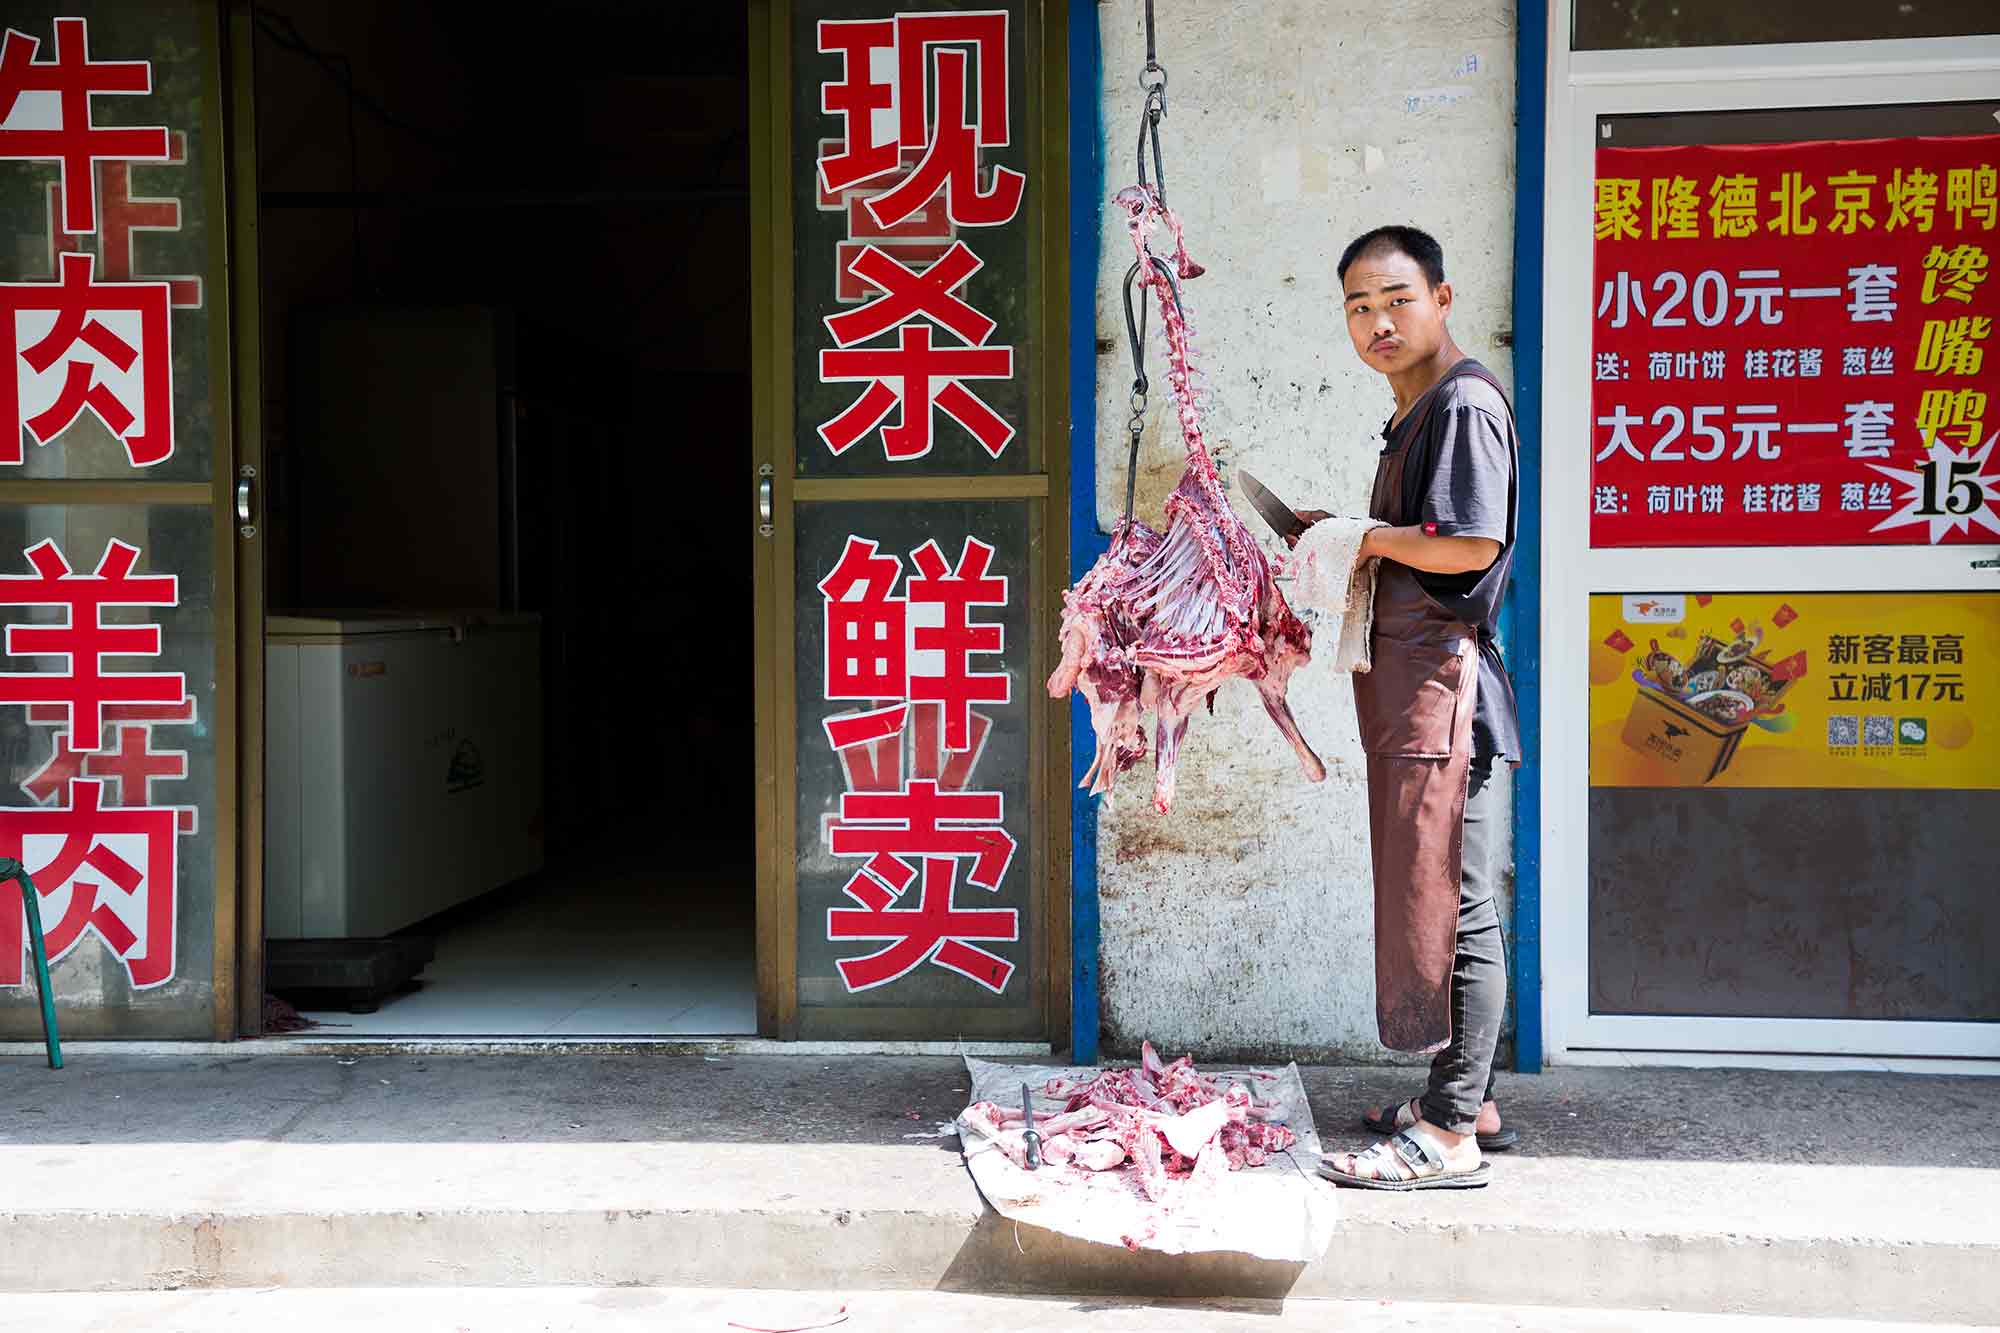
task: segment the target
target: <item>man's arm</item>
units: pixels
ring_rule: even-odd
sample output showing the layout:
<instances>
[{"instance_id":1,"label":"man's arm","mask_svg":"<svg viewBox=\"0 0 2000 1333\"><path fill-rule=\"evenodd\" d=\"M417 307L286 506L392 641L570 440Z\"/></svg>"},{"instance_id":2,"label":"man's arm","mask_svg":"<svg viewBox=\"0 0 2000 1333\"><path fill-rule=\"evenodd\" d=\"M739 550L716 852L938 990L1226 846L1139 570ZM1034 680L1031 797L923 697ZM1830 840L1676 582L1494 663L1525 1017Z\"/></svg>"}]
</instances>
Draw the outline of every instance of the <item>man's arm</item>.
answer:
<instances>
[{"instance_id":1,"label":"man's arm","mask_svg":"<svg viewBox=\"0 0 2000 1333\"><path fill-rule=\"evenodd\" d=\"M1371 528L1364 536L1359 552L1360 558L1377 557L1389 559L1420 571L1439 574L1457 574L1488 569L1501 553L1502 543L1486 537L1434 535L1426 532L1423 526Z\"/></svg>"},{"instance_id":2,"label":"man's arm","mask_svg":"<svg viewBox=\"0 0 2000 1333\"><path fill-rule=\"evenodd\" d=\"M1489 537L1428 535L1421 526L1370 528L1364 535L1357 558L1377 557L1391 559L1423 572L1450 574L1483 570L1491 566L1500 553L1502 543ZM1327 510L1296 510L1298 516L1308 527L1330 516ZM1287 546L1296 547L1297 538L1286 538Z\"/></svg>"}]
</instances>

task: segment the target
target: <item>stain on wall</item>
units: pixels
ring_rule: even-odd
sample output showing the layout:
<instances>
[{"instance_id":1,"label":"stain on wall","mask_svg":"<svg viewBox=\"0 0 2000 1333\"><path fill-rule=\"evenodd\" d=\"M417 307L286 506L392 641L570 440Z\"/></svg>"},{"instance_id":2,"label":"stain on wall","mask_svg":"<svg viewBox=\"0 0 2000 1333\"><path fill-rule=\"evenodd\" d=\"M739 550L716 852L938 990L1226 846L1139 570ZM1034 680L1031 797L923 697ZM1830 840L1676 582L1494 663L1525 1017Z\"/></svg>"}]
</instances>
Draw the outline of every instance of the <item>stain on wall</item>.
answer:
<instances>
[{"instance_id":1,"label":"stain on wall","mask_svg":"<svg viewBox=\"0 0 2000 1333\"><path fill-rule=\"evenodd\" d=\"M1208 376L1207 433L1226 483L1241 464L1296 505L1349 513L1364 510L1382 424L1394 405L1385 381L1360 363L1346 337L1334 265L1348 240L1376 224L1414 223L1439 237L1458 302L1452 328L1461 345L1509 383L1513 369L1504 338L1512 300L1514 8L1501 0L1472 0L1440 25L1435 7L1396 0L1366 6L1317 0L1180 0L1160 12L1159 55L1172 80L1162 136L1168 199L1185 221L1189 250L1208 272L1185 288L1200 364ZM1290 696L1303 728L1330 768L1324 784L1309 785L1247 684L1232 681L1189 729L1172 813L1152 814L1150 764L1130 773L1099 811L1104 1044L1118 1052L1149 1038L1168 1052L1389 1062L1375 1039L1371 886L1362 766L1348 681L1312 664L1294 678ZM1107 209L1098 292L1098 518L1107 532L1124 503L1130 375L1119 288L1131 251L1119 214ZM1135 79L1145 60L1142 0L1102 2L1106 191L1130 184L1140 101ZM1184 463L1176 430L1161 432L1158 394L1141 447L1135 510L1155 523ZM1147 363L1157 379L1165 357L1156 335ZM1232 499L1256 532L1265 531L1232 487ZM1511 897L1511 872L1503 879L1503 920Z\"/></svg>"}]
</instances>

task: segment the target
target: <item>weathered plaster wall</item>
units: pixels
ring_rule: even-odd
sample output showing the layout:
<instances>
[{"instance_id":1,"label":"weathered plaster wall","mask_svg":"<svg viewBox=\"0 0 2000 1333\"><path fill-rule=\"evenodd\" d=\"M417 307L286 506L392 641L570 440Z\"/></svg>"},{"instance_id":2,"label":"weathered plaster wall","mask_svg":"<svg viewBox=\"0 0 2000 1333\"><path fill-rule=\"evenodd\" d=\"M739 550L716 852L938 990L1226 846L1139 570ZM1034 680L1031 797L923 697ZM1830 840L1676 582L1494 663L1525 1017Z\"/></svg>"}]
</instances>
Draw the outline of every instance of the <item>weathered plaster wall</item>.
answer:
<instances>
[{"instance_id":1,"label":"weathered plaster wall","mask_svg":"<svg viewBox=\"0 0 2000 1333\"><path fill-rule=\"evenodd\" d=\"M1296 505L1351 512L1363 510L1391 394L1359 361L1346 338L1334 266L1346 241L1375 224L1413 223L1439 236L1459 302L1452 326L1461 345L1507 381L1513 201L1514 6L1504 0L1471 0L1445 8L1415 0L1167 0L1159 5L1159 56L1172 78L1162 136L1169 200L1184 219L1190 251L1208 272L1186 287L1201 362L1209 375L1208 435L1226 479L1242 464ZM1323 785L1308 785L1247 684L1225 686L1212 717L1197 715L1182 754L1176 806L1164 819L1150 811L1150 764L1131 773L1099 813L1104 1039L1115 1050L1148 1037L1170 1051L1283 1053L1334 1059L1386 1059L1374 1038L1371 891L1362 767L1348 683L1313 664L1293 678L1292 701L1304 730L1331 770ZM1130 370L1118 287L1132 254L1120 217L1108 209L1098 292L1098 514L1107 531L1124 503ZM1104 0L1099 9L1103 40L1106 191L1130 184L1144 50L1142 0ZM1163 439L1157 394L1141 449L1136 512L1155 521L1183 466L1177 429ZM1164 358L1156 336L1147 361L1156 376Z\"/></svg>"}]
</instances>

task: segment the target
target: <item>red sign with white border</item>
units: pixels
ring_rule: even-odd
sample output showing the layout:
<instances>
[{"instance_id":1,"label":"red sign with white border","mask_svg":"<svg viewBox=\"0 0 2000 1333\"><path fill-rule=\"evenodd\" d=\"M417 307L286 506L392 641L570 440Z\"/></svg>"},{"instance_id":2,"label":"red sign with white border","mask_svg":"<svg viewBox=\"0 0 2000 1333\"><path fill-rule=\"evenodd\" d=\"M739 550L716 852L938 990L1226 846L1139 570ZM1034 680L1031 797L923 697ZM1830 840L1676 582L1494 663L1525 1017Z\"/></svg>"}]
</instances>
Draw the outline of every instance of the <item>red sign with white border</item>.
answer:
<instances>
[{"instance_id":1,"label":"red sign with white border","mask_svg":"<svg viewBox=\"0 0 2000 1333\"><path fill-rule=\"evenodd\" d=\"M1990 542L2000 535L2000 461L1992 456L2000 418L2000 288L1989 279L2000 216L2000 135L1754 145L1598 149L1594 210L1591 532L1594 547L1916 544Z\"/></svg>"}]
</instances>

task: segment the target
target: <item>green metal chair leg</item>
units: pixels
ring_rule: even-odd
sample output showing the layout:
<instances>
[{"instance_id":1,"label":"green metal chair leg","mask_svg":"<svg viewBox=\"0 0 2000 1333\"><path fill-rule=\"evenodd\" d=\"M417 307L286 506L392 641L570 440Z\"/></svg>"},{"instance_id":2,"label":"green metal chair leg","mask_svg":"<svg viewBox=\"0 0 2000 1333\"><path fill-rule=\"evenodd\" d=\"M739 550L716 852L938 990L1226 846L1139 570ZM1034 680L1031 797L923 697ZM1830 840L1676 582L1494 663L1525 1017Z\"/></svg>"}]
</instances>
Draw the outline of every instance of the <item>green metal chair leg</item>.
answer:
<instances>
[{"instance_id":1,"label":"green metal chair leg","mask_svg":"<svg viewBox=\"0 0 2000 1333\"><path fill-rule=\"evenodd\" d=\"M39 909L38 894L23 863L11 858L0 858L0 884L14 879L20 886L37 978L48 1063L51 1069L61 1069L63 1065L53 994L47 961L45 938Z\"/></svg>"}]
</instances>

